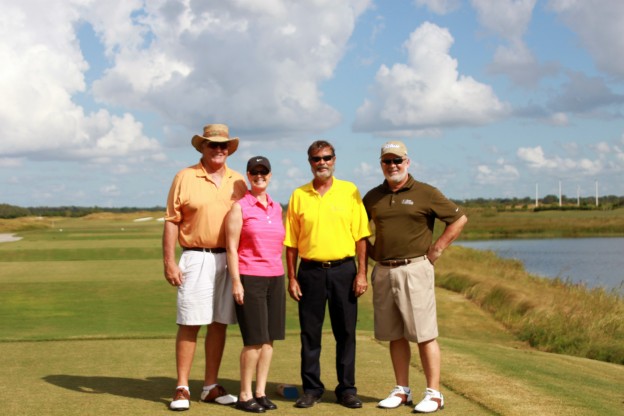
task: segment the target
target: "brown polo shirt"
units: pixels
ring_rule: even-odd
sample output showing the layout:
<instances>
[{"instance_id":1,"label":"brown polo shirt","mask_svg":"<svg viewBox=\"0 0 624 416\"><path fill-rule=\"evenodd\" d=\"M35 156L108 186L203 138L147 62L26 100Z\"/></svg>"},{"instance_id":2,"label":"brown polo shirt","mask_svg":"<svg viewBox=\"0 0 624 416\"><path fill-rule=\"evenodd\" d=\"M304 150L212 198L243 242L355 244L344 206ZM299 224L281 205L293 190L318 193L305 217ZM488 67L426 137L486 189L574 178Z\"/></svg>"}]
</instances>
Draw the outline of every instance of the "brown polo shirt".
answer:
<instances>
[{"instance_id":1,"label":"brown polo shirt","mask_svg":"<svg viewBox=\"0 0 624 416\"><path fill-rule=\"evenodd\" d=\"M416 181L410 174L408 180L402 188L396 192L391 191L386 181L382 184L370 190L363 199L369 219L373 221L375 226L375 244L372 252L368 255L377 261L418 257L426 254L432 242L435 219L439 219L447 224L451 224L465 214L460 208L448 199L436 188L427 184Z\"/></svg>"}]
</instances>

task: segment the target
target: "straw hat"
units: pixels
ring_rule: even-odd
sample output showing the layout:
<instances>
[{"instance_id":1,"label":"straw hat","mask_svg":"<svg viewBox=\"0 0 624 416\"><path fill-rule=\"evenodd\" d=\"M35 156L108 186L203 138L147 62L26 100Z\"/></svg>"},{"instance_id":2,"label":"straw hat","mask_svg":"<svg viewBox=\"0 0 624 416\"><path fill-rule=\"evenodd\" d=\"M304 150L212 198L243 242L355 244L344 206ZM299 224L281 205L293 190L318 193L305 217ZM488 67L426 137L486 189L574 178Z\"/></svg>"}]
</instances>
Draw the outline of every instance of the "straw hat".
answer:
<instances>
[{"instance_id":1,"label":"straw hat","mask_svg":"<svg viewBox=\"0 0 624 416\"><path fill-rule=\"evenodd\" d=\"M217 142L227 142L228 148L228 155L232 155L237 150L239 142L239 137L230 138L228 126L224 124L211 124L204 126L203 135L195 135L192 139L192 144L195 149L201 153L201 146L204 141Z\"/></svg>"}]
</instances>

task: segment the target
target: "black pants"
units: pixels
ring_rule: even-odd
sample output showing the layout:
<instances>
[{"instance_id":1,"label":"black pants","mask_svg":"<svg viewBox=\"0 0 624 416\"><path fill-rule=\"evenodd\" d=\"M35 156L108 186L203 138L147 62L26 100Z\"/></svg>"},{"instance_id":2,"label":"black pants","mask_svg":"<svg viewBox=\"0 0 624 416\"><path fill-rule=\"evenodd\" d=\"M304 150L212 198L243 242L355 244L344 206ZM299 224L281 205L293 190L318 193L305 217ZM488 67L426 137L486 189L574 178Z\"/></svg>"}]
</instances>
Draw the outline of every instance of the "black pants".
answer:
<instances>
[{"instance_id":1,"label":"black pants","mask_svg":"<svg viewBox=\"0 0 624 416\"><path fill-rule=\"evenodd\" d=\"M332 268L323 268L316 264L301 261L298 272L298 280L302 294L299 304L299 316L301 331L301 375L304 392L319 397L323 394L325 389L320 377L320 362L322 331L325 316L326 304L328 304L332 329L336 344L336 368L338 384L334 392L339 399L346 393L356 394L355 379L356 330L357 316L357 299L353 292L352 287L356 272L355 261L348 261Z\"/></svg>"}]
</instances>

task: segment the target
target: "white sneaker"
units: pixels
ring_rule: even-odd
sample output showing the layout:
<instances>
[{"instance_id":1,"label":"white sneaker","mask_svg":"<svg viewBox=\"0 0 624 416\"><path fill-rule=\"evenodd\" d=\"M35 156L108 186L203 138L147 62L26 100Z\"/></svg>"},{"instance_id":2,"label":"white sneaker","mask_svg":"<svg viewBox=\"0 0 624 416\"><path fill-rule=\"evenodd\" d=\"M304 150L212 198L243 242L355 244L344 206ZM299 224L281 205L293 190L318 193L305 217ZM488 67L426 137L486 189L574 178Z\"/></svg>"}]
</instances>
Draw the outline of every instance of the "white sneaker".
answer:
<instances>
[{"instance_id":1,"label":"white sneaker","mask_svg":"<svg viewBox=\"0 0 624 416\"><path fill-rule=\"evenodd\" d=\"M418 413L430 413L435 412L444 408L444 399L442 394L438 391L433 389L427 388L425 392L425 397L415 406L414 411Z\"/></svg>"},{"instance_id":2,"label":"white sneaker","mask_svg":"<svg viewBox=\"0 0 624 416\"><path fill-rule=\"evenodd\" d=\"M190 406L190 394L188 390L182 387L176 389L173 399L169 406L171 410L178 411L188 410Z\"/></svg>"},{"instance_id":3,"label":"white sneaker","mask_svg":"<svg viewBox=\"0 0 624 416\"><path fill-rule=\"evenodd\" d=\"M397 385L391 392L388 397L382 400L378 403L378 407L387 409L396 408L402 405L412 405L412 396L411 391L407 392L402 386Z\"/></svg>"},{"instance_id":4,"label":"white sneaker","mask_svg":"<svg viewBox=\"0 0 624 416\"><path fill-rule=\"evenodd\" d=\"M228 405L235 404L239 399L235 396L227 393L225 389L220 385L217 384L216 386L209 390L203 390L199 399L204 402L212 402L223 405Z\"/></svg>"}]
</instances>

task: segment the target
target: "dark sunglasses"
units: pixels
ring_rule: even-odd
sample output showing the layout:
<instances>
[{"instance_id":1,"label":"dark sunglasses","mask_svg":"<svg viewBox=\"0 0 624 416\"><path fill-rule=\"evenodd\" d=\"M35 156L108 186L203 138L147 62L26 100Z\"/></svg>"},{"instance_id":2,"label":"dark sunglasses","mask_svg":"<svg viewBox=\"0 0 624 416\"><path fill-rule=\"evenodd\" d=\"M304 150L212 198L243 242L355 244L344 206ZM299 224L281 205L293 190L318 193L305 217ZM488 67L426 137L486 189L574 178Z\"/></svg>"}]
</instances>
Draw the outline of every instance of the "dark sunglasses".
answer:
<instances>
[{"instance_id":1,"label":"dark sunglasses","mask_svg":"<svg viewBox=\"0 0 624 416\"><path fill-rule=\"evenodd\" d=\"M265 176L269 174L269 171L265 169L260 169L262 170L253 170L249 171L249 174L253 176L260 175Z\"/></svg>"},{"instance_id":2,"label":"dark sunglasses","mask_svg":"<svg viewBox=\"0 0 624 416\"><path fill-rule=\"evenodd\" d=\"M381 162L386 165L394 164L398 166L402 164L404 161L404 159L399 157L391 159L382 159Z\"/></svg>"},{"instance_id":3,"label":"dark sunglasses","mask_svg":"<svg viewBox=\"0 0 624 416\"><path fill-rule=\"evenodd\" d=\"M327 162L333 159L334 157L334 155L327 155L323 156L313 156L309 157L309 161L316 163L320 162L322 160L326 162Z\"/></svg>"},{"instance_id":4,"label":"dark sunglasses","mask_svg":"<svg viewBox=\"0 0 624 416\"><path fill-rule=\"evenodd\" d=\"M216 149L218 148L223 149L227 149L228 147L228 143L226 142L208 142L208 147L212 149Z\"/></svg>"}]
</instances>

